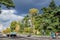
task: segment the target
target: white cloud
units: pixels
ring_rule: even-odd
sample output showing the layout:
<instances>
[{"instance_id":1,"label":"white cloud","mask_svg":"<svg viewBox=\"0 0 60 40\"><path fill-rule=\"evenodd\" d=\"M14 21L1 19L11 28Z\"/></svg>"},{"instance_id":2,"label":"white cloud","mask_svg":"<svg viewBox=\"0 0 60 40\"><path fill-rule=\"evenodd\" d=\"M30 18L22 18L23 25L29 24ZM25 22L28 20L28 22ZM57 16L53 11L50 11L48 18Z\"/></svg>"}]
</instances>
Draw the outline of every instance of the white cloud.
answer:
<instances>
[{"instance_id":1,"label":"white cloud","mask_svg":"<svg viewBox=\"0 0 60 40\"><path fill-rule=\"evenodd\" d=\"M15 10L2 10L2 14L0 14L0 18L4 20L13 20L24 19L22 18L24 17L13 14L17 11Z\"/></svg>"},{"instance_id":2,"label":"white cloud","mask_svg":"<svg viewBox=\"0 0 60 40\"><path fill-rule=\"evenodd\" d=\"M25 17L21 16L20 16L13 14L17 12L16 10L2 10L2 13L0 15L0 25L1 23L4 27L8 27L11 21L16 20L20 20L20 21Z\"/></svg>"}]
</instances>

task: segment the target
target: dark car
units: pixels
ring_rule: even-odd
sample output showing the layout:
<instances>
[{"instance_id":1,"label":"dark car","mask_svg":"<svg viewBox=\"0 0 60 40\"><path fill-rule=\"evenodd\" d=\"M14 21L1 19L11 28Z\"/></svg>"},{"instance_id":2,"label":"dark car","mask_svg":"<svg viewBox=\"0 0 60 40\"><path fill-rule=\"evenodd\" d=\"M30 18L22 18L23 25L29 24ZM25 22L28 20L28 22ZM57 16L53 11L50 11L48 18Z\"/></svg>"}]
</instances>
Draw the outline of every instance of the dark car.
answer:
<instances>
[{"instance_id":1,"label":"dark car","mask_svg":"<svg viewBox=\"0 0 60 40\"><path fill-rule=\"evenodd\" d=\"M17 37L17 36L16 32L12 32L9 34L7 34L7 37Z\"/></svg>"}]
</instances>

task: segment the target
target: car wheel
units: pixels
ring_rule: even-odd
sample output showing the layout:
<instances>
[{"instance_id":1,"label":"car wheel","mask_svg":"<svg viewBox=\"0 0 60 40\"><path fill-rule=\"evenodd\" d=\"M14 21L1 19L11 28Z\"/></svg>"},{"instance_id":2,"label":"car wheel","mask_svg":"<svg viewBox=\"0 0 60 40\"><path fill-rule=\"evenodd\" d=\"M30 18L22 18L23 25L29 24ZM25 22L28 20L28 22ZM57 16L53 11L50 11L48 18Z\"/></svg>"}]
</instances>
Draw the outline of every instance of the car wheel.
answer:
<instances>
[{"instance_id":1,"label":"car wheel","mask_svg":"<svg viewBox=\"0 0 60 40\"><path fill-rule=\"evenodd\" d=\"M8 33L7 37L11 36L9 35Z\"/></svg>"},{"instance_id":2,"label":"car wheel","mask_svg":"<svg viewBox=\"0 0 60 40\"><path fill-rule=\"evenodd\" d=\"M10 37L16 37L16 35L10 35Z\"/></svg>"}]
</instances>

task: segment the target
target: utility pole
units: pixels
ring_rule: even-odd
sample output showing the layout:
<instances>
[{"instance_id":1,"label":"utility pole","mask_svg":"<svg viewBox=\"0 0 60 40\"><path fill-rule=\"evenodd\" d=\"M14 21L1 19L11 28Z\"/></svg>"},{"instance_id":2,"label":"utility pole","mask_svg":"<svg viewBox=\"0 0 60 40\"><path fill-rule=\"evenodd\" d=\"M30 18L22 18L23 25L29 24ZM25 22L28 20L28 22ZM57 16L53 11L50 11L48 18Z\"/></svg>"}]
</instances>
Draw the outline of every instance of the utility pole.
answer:
<instances>
[{"instance_id":1,"label":"utility pole","mask_svg":"<svg viewBox=\"0 0 60 40\"><path fill-rule=\"evenodd\" d=\"M28 21L30 26L30 32L28 36L29 38L32 34L32 30L33 32L32 28L33 29L31 17L31 15L29 15L29 19L30 18Z\"/></svg>"},{"instance_id":2,"label":"utility pole","mask_svg":"<svg viewBox=\"0 0 60 40\"><path fill-rule=\"evenodd\" d=\"M1 13L1 1L0 3L0 15Z\"/></svg>"},{"instance_id":3,"label":"utility pole","mask_svg":"<svg viewBox=\"0 0 60 40\"><path fill-rule=\"evenodd\" d=\"M30 32L28 36L29 37L31 37L32 33L31 35L32 31L32 26L31 19L27 20L29 21L30 28Z\"/></svg>"}]
</instances>

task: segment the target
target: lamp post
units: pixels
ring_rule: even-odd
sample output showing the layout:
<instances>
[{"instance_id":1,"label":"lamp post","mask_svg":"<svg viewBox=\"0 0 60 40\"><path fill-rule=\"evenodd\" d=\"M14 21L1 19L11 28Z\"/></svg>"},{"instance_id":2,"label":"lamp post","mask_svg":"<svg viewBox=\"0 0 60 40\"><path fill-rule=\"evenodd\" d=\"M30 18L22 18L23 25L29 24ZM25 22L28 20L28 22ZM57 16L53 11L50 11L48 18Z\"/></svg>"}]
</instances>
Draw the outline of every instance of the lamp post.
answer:
<instances>
[{"instance_id":1,"label":"lamp post","mask_svg":"<svg viewBox=\"0 0 60 40\"><path fill-rule=\"evenodd\" d=\"M29 23L31 30L30 28L30 32L28 36L29 37L30 37L32 32L32 24L30 18L29 21L28 19Z\"/></svg>"},{"instance_id":2,"label":"lamp post","mask_svg":"<svg viewBox=\"0 0 60 40\"><path fill-rule=\"evenodd\" d=\"M0 4L0 15L1 13L1 2Z\"/></svg>"},{"instance_id":3,"label":"lamp post","mask_svg":"<svg viewBox=\"0 0 60 40\"><path fill-rule=\"evenodd\" d=\"M30 18L29 21L30 27L32 27L32 24Z\"/></svg>"}]
</instances>

